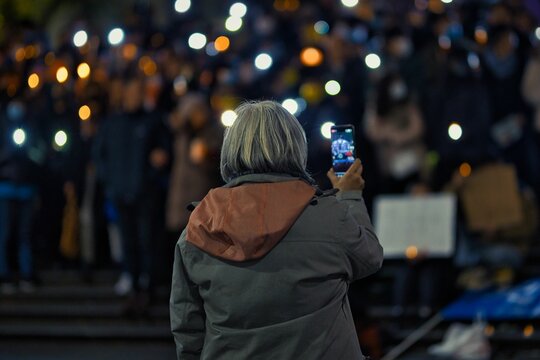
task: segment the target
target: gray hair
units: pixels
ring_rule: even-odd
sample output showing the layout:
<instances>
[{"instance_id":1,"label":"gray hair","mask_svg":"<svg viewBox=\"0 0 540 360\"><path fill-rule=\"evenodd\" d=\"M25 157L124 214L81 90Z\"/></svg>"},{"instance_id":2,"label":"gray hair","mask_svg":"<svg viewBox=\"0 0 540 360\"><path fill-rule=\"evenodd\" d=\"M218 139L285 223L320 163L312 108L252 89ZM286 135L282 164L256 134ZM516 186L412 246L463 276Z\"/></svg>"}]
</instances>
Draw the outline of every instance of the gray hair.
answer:
<instances>
[{"instance_id":1,"label":"gray hair","mask_svg":"<svg viewBox=\"0 0 540 360\"><path fill-rule=\"evenodd\" d=\"M228 182L238 176L249 173L282 173L300 177L312 181L306 170L307 160L307 142L305 133L297 119L278 103L271 101L250 101L242 104L235 109L237 117L233 125L226 130L222 147L220 168L223 179Z\"/></svg>"}]
</instances>

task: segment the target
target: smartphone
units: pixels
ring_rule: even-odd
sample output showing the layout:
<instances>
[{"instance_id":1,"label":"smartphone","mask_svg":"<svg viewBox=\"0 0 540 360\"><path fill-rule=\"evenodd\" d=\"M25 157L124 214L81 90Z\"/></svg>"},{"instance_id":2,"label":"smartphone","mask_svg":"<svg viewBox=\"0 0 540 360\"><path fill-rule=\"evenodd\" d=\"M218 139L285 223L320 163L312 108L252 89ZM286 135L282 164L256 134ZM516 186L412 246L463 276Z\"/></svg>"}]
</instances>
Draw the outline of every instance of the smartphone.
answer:
<instances>
[{"instance_id":1,"label":"smartphone","mask_svg":"<svg viewBox=\"0 0 540 360\"><path fill-rule=\"evenodd\" d=\"M354 125L346 125L332 126L331 131L331 142L332 164L334 170L337 176L341 178L345 173L354 162L356 157L355 148L355 132Z\"/></svg>"}]
</instances>

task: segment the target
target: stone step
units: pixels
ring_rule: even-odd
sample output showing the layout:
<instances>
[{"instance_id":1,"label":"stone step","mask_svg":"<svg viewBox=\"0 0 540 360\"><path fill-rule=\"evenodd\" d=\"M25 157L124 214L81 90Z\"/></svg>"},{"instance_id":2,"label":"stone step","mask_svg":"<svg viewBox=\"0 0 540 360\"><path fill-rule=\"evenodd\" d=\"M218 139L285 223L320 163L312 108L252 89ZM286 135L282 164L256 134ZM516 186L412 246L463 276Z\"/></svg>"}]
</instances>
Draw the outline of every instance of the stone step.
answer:
<instances>
[{"instance_id":1,"label":"stone step","mask_svg":"<svg viewBox=\"0 0 540 360\"><path fill-rule=\"evenodd\" d=\"M52 300L91 300L106 301L122 299L123 297L119 296L115 293L113 285L76 285L55 284L51 285L44 285L36 286L35 290L29 293L17 292L13 294L0 296L0 302L12 300L14 301L25 300L47 301ZM154 295L156 300L164 302L168 301L170 291L167 287L161 286L155 290Z\"/></svg>"},{"instance_id":2,"label":"stone step","mask_svg":"<svg viewBox=\"0 0 540 360\"><path fill-rule=\"evenodd\" d=\"M65 339L60 342L45 338L37 339L28 339L0 338L0 359L33 360L71 360L75 359L80 360L120 360L124 359L145 360L160 360L175 359L175 348L172 340L162 341L139 340L135 341L122 341L107 339L102 340L88 339Z\"/></svg>"},{"instance_id":3,"label":"stone step","mask_svg":"<svg viewBox=\"0 0 540 360\"><path fill-rule=\"evenodd\" d=\"M38 318L42 319L57 318L120 318L124 316L125 305L121 300L112 302L81 301L77 302L53 301L46 302L28 301L24 301L10 302L0 301L0 318ZM148 317L156 319L168 319L169 313L168 307L166 303L149 306Z\"/></svg>"},{"instance_id":4,"label":"stone step","mask_svg":"<svg viewBox=\"0 0 540 360\"><path fill-rule=\"evenodd\" d=\"M65 321L61 319L51 320L45 321L38 320L18 321L13 322L4 320L0 321L0 338L4 339L9 338L21 339L22 338L34 339L43 338L55 338L64 340L69 339L103 339L134 340L142 339L147 340L172 341L172 337L169 325L163 322L159 323L128 321L121 322L95 321Z\"/></svg>"}]
</instances>

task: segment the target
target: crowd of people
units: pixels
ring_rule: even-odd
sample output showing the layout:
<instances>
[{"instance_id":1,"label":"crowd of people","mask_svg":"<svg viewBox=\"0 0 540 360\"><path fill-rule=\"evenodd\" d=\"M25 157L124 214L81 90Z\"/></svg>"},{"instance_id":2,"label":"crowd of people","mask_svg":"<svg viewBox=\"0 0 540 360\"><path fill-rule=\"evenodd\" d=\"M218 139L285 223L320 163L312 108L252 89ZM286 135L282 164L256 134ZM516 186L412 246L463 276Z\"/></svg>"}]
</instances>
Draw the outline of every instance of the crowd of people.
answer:
<instances>
[{"instance_id":1,"label":"crowd of people","mask_svg":"<svg viewBox=\"0 0 540 360\"><path fill-rule=\"evenodd\" d=\"M536 209L540 192L540 39L539 7L528 1L453 1L423 0L396 2L363 1L350 7L335 1L306 2L278 0L271 2L247 2L229 14L229 3L210 11L194 1L189 10L175 15L168 26L154 25L144 5L131 8L123 30L107 37L104 29L93 29L84 20L74 21L60 39L48 39L41 27L24 23L7 29L0 51L0 276L4 293L15 291L16 278L21 290L30 291L39 277L39 270L54 267L80 267L85 275L115 263L123 270L115 288L118 294L148 293L159 277L169 280L174 244L190 216L186 206L222 183L219 174L219 156L223 132L236 116L232 110L245 99L272 99L280 102L301 121L309 142L308 170L323 189L330 186L325 174L331 165L330 142L321 131L327 123L356 125L357 154L362 160L367 185L364 194L369 207L377 194L458 191L464 163L473 169L496 161L514 165L522 192ZM462 222L459 233L468 243L494 236L498 228L474 233ZM400 306L407 302L401 281L395 301ZM433 293L423 295L422 305L434 306ZM242 27L223 26L228 16ZM407 264L413 272L431 264ZM78 33L82 29L91 34L87 39ZM479 265L481 258L465 265Z\"/></svg>"}]
</instances>

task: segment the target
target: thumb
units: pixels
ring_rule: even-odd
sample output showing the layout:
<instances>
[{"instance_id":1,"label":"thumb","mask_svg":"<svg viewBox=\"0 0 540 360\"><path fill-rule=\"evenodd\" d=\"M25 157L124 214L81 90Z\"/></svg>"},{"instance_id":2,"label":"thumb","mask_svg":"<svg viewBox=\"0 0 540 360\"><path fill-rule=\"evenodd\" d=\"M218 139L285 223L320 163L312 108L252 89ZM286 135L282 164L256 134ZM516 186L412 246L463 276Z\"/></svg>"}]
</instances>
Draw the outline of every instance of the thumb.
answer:
<instances>
[{"instance_id":1,"label":"thumb","mask_svg":"<svg viewBox=\"0 0 540 360\"><path fill-rule=\"evenodd\" d=\"M339 181L339 179L335 173L334 169L332 168L327 172L327 176L331 182L334 188L338 183Z\"/></svg>"}]
</instances>

